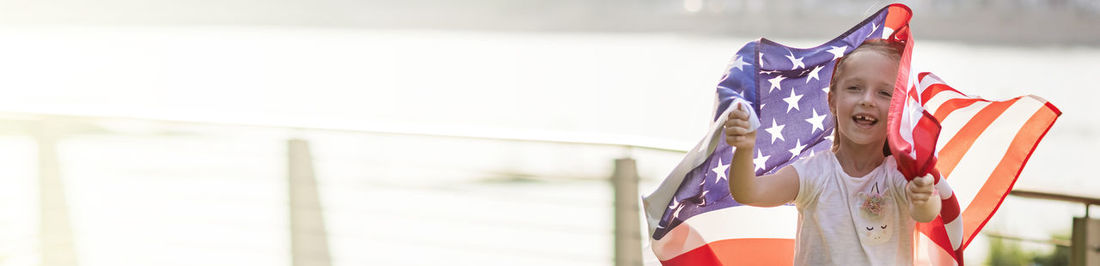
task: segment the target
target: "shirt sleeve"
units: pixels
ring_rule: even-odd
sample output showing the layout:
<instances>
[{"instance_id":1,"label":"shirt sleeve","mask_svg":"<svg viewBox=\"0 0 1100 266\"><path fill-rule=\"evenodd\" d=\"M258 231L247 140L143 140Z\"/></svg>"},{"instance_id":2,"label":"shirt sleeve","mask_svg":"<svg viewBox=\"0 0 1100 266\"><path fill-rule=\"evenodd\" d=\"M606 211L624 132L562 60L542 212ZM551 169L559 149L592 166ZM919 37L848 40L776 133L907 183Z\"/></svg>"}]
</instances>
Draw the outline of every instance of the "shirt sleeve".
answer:
<instances>
[{"instance_id":1,"label":"shirt sleeve","mask_svg":"<svg viewBox=\"0 0 1100 266\"><path fill-rule=\"evenodd\" d=\"M799 159L790 165L795 169L798 177L799 187L794 203L798 209L803 209L814 203L821 188L821 183L824 173L820 163L822 155Z\"/></svg>"}]
</instances>

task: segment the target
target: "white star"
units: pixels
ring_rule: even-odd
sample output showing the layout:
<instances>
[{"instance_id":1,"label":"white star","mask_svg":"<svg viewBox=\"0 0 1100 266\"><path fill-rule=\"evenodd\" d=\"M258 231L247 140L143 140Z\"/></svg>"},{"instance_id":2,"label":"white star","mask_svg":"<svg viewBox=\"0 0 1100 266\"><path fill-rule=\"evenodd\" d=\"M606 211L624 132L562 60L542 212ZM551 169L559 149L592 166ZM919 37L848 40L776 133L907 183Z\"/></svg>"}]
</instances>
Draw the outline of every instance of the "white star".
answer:
<instances>
[{"instance_id":1,"label":"white star","mask_svg":"<svg viewBox=\"0 0 1100 266\"><path fill-rule=\"evenodd\" d=\"M806 79L806 83L807 83L812 79L816 79L820 80L819 76L819 72L822 68L823 70L823 66L817 66L812 70L810 71L809 78Z\"/></svg>"},{"instance_id":2,"label":"white star","mask_svg":"<svg viewBox=\"0 0 1100 266\"><path fill-rule=\"evenodd\" d=\"M758 59L759 58L757 62L759 62L760 66L763 67L765 62L763 59L763 53L761 53L758 55Z\"/></svg>"},{"instance_id":3,"label":"white star","mask_svg":"<svg viewBox=\"0 0 1100 266\"><path fill-rule=\"evenodd\" d=\"M804 57L801 57L795 58L792 51L791 53L789 50L790 55L786 56L792 63L793 65L792 70L797 69L801 66L801 68L805 68L805 66L803 62L802 61Z\"/></svg>"},{"instance_id":4,"label":"white star","mask_svg":"<svg viewBox=\"0 0 1100 266\"><path fill-rule=\"evenodd\" d=\"M740 56L736 56L735 59L730 62L730 66L726 68L729 69L736 68L740 71L744 71L743 66L747 65L751 65L745 62L744 62L742 57Z\"/></svg>"},{"instance_id":5,"label":"white star","mask_svg":"<svg viewBox=\"0 0 1100 266\"><path fill-rule=\"evenodd\" d=\"M715 182L716 183L723 179L727 179L727 171L730 165L728 164L722 164L720 157L719 159L719 163L712 171L716 173L717 175Z\"/></svg>"},{"instance_id":6,"label":"white star","mask_svg":"<svg viewBox=\"0 0 1100 266\"><path fill-rule=\"evenodd\" d=\"M676 209L673 214L673 217L677 219L679 218L679 214L683 209L685 205L678 205L676 208Z\"/></svg>"},{"instance_id":7,"label":"white star","mask_svg":"<svg viewBox=\"0 0 1100 266\"><path fill-rule=\"evenodd\" d=\"M796 140L796 144L795 147L789 150L788 151L792 154L791 157L792 158L793 158L798 155L801 151L803 149L807 146L800 143L800 140Z\"/></svg>"},{"instance_id":8,"label":"white star","mask_svg":"<svg viewBox=\"0 0 1100 266\"><path fill-rule=\"evenodd\" d=\"M836 60L843 56L847 48L847 46L835 47L837 46L830 46L833 47L827 51L831 53L835 56L833 60Z\"/></svg>"},{"instance_id":9,"label":"white star","mask_svg":"<svg viewBox=\"0 0 1100 266\"><path fill-rule=\"evenodd\" d=\"M789 113L792 108L796 110L800 110L798 105L798 101L804 96L802 95L796 95L793 89L791 92L791 96L787 97L782 100L788 103L788 107L787 112Z\"/></svg>"},{"instance_id":10,"label":"white star","mask_svg":"<svg viewBox=\"0 0 1100 266\"><path fill-rule=\"evenodd\" d=\"M768 80L770 82L771 86L769 89L769 93L774 89L781 89L780 85L780 81L784 80L786 77L780 75L776 77Z\"/></svg>"},{"instance_id":11,"label":"white star","mask_svg":"<svg viewBox=\"0 0 1100 266\"><path fill-rule=\"evenodd\" d=\"M816 130L820 129L824 131L823 122L826 116L826 115L822 114L820 115L816 113L816 109L812 109L813 114L811 118L805 119L805 121L812 124L812 127L811 134L815 132L816 132Z\"/></svg>"},{"instance_id":12,"label":"white star","mask_svg":"<svg viewBox=\"0 0 1100 266\"><path fill-rule=\"evenodd\" d=\"M827 94L830 90L831 89L827 86L823 88L822 87L822 91L826 93Z\"/></svg>"},{"instance_id":13,"label":"white star","mask_svg":"<svg viewBox=\"0 0 1100 266\"><path fill-rule=\"evenodd\" d=\"M771 157L769 156L763 156L762 152L759 149L757 155L753 160L755 167L754 171L759 170L764 170L766 161Z\"/></svg>"},{"instance_id":14,"label":"white star","mask_svg":"<svg viewBox=\"0 0 1100 266\"><path fill-rule=\"evenodd\" d=\"M668 208L672 209L677 207L679 205L679 201L678 203L674 197L671 201L671 203Z\"/></svg>"},{"instance_id":15,"label":"white star","mask_svg":"<svg viewBox=\"0 0 1100 266\"><path fill-rule=\"evenodd\" d=\"M765 130L771 135L772 139L771 138L771 143L775 144L774 143L776 139L782 140L786 141L781 133L785 125L777 125L777 124L774 118L773 119L773 125Z\"/></svg>"},{"instance_id":16,"label":"white star","mask_svg":"<svg viewBox=\"0 0 1100 266\"><path fill-rule=\"evenodd\" d=\"M831 142L835 142L834 137L833 131L835 131L835 129L831 130L829 130L831 131L825 134L827 135L823 138L829 140Z\"/></svg>"},{"instance_id":17,"label":"white star","mask_svg":"<svg viewBox=\"0 0 1100 266\"><path fill-rule=\"evenodd\" d=\"M738 90L734 92L736 93L743 98L745 98L745 90Z\"/></svg>"},{"instance_id":18,"label":"white star","mask_svg":"<svg viewBox=\"0 0 1100 266\"><path fill-rule=\"evenodd\" d=\"M868 33L867 37L869 37L876 31L878 30L877 25L876 25L872 23L872 28L871 32Z\"/></svg>"}]
</instances>

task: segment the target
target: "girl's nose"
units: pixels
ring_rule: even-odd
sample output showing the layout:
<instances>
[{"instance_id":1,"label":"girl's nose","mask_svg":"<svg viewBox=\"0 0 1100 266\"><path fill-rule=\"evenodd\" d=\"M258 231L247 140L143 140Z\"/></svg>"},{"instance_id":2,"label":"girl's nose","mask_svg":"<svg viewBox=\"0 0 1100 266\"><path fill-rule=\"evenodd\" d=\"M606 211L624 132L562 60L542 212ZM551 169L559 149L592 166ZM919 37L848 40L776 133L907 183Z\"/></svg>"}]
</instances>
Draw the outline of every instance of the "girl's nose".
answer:
<instances>
[{"instance_id":1,"label":"girl's nose","mask_svg":"<svg viewBox=\"0 0 1100 266\"><path fill-rule=\"evenodd\" d=\"M874 97L873 93L870 92L870 90L866 90L868 91L864 93L859 96L859 104L870 107L874 106Z\"/></svg>"}]
</instances>

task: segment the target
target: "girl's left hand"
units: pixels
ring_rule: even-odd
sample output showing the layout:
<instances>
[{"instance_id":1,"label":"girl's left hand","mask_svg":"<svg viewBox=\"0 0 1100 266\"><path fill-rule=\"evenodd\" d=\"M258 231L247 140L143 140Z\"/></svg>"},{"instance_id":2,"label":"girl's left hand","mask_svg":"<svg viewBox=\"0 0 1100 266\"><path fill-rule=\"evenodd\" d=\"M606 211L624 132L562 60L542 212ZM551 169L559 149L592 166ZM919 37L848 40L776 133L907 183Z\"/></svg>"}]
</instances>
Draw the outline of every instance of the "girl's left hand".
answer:
<instances>
[{"instance_id":1,"label":"girl's left hand","mask_svg":"<svg viewBox=\"0 0 1100 266\"><path fill-rule=\"evenodd\" d=\"M931 174L925 176L916 178L912 180L907 184L906 189L907 196L914 205L919 206L924 204L931 198L934 191L934 180Z\"/></svg>"}]
</instances>

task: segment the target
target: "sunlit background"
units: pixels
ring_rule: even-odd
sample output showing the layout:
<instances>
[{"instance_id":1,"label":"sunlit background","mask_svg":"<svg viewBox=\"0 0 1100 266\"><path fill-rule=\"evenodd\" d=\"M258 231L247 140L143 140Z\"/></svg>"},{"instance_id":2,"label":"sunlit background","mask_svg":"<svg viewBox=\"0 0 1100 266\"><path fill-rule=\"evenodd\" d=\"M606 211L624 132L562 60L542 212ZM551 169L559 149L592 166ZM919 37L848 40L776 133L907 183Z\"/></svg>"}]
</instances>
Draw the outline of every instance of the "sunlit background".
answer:
<instances>
[{"instance_id":1,"label":"sunlit background","mask_svg":"<svg viewBox=\"0 0 1100 266\"><path fill-rule=\"evenodd\" d=\"M350 1L346 0L202 1L162 0L38 1L1 0L0 5L0 227L0 265L614 265L613 172L616 158L636 159L640 194L648 194L706 131L716 85L730 56L743 44L761 36L799 47L813 46L832 38L888 3L881 1L598 0ZM1100 0L938 1L905 1L913 8L919 70L932 71L958 89L994 99L1035 93L1059 107L1064 113L1035 151L1015 189L1100 198L1100 180L1092 169L1100 149L1100 122L1090 108L1100 95L1095 81L1100 70ZM1060 262L1067 255L1072 217L1085 216L1085 204L1010 196L966 253L970 265ZM643 241L641 256L650 264L654 259Z\"/></svg>"}]
</instances>

